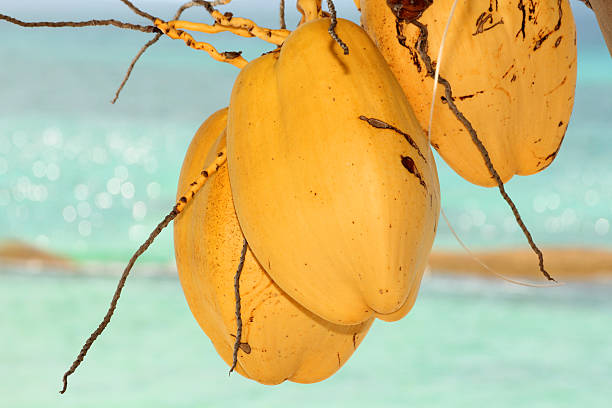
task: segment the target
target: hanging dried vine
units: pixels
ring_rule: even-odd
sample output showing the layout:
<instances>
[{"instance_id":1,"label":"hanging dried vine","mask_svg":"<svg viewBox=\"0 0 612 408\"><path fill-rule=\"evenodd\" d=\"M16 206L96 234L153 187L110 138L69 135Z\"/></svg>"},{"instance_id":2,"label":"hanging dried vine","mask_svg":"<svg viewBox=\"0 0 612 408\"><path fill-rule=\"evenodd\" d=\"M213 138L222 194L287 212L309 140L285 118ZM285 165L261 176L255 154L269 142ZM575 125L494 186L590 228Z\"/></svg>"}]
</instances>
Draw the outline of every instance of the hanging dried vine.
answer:
<instances>
[{"instance_id":1,"label":"hanging dried vine","mask_svg":"<svg viewBox=\"0 0 612 408\"><path fill-rule=\"evenodd\" d=\"M140 57L165 34L174 39L181 39L191 48L205 51L216 60L229 63L239 68L244 67L248 62L241 55L241 51L233 51L219 52L211 45L205 42L197 41L179 28L191 29L207 33L213 33L227 31L246 37L256 37L280 45L291 32L285 29L275 30L260 27L250 20L233 16L232 13L222 13L215 9L215 6L228 4L232 0L217 0L212 2L203 0L192 0L180 6L172 20L167 22L142 10L128 0L119 0L124 4L135 14L152 22L152 25L144 25L128 23L114 19L78 21L43 22L26 22L4 14L0 14L0 19L19 26L28 28L41 27L50 27L55 28L74 27L111 26L120 28L155 34L153 38L144 44L130 63L126 73L111 102L114 104L128 81L133 70ZM205 8L215 21L213 25L191 23L178 20L184 11L195 6L200 6Z\"/></svg>"},{"instance_id":2,"label":"hanging dried vine","mask_svg":"<svg viewBox=\"0 0 612 408\"><path fill-rule=\"evenodd\" d=\"M150 47L153 45L162 37L163 33L161 31L156 34L154 38L147 42L139 51L136 55L131 62L125 75L111 102L114 105L118 99L121 92L128 80L135 65L140 58L146 51ZM183 12L192 7L199 6L204 6L200 3L195 1L190 1L180 6L173 18L174 21L180 18ZM144 14L151 17L154 22L155 17L149 15L149 14L142 12Z\"/></svg>"},{"instance_id":3,"label":"hanging dried vine","mask_svg":"<svg viewBox=\"0 0 612 408\"><path fill-rule=\"evenodd\" d=\"M109 19L101 20L95 19L77 22L68 21L52 22L43 21L41 22L26 22L0 13L0 19L19 26L28 28L47 27L55 28L74 27L79 28L83 27L104 26L113 26L119 28L133 30L148 33L158 33L159 31L154 25L146 26L136 24L128 23L113 19Z\"/></svg>"},{"instance_id":4,"label":"hanging dried vine","mask_svg":"<svg viewBox=\"0 0 612 408\"><path fill-rule=\"evenodd\" d=\"M486 166L497 185L501 195L510 208L518 224L532 249L538 258L540 271L550 281L557 281L545 270L544 263L543 253L535 243L530 232L526 226L516 206L505 190L505 186L498 173L494 167L486 148L478 136L476 131L470 122L458 108L454 102L451 85L448 81L440 75L437 82L444 87L447 105L454 115L459 120L469 133L472 141L481 154ZM426 26L417 20L413 20L409 23L416 26L420 32L415 47L419 55L425 66L427 72L427 76L434 78L435 72L432 61L428 54L428 31Z\"/></svg>"},{"instance_id":5,"label":"hanging dried vine","mask_svg":"<svg viewBox=\"0 0 612 408\"><path fill-rule=\"evenodd\" d=\"M281 29L286 29L285 14L285 0L280 0L279 10L280 26Z\"/></svg>"},{"instance_id":6,"label":"hanging dried vine","mask_svg":"<svg viewBox=\"0 0 612 408\"><path fill-rule=\"evenodd\" d=\"M87 353L95 341L102 333L109 324L114 312L128 276L136 260L147 250L154 240L165 227L180 214L200 189L213 174L217 172L221 165L225 162L227 158L225 148L218 153L214 162L200 173L197 179L191 184L189 190L179 198L170 213L158 225L144 242L132 256L123 272L113 296L109 307L102 321L96 329L92 332L68 370L64 374L62 380L64 385L60 391L61 395L67 390L67 378L75 372L84 359Z\"/></svg>"},{"instance_id":7,"label":"hanging dried vine","mask_svg":"<svg viewBox=\"0 0 612 408\"><path fill-rule=\"evenodd\" d=\"M340 39L335 30L337 23L336 11L335 6L332 0L327 0L328 7L330 14L331 22L328 31L330 35L338 44L343 50L344 55L349 55L349 49L347 45Z\"/></svg>"},{"instance_id":8,"label":"hanging dried vine","mask_svg":"<svg viewBox=\"0 0 612 408\"><path fill-rule=\"evenodd\" d=\"M241 347L242 329L241 306L240 290L239 285L241 273L244 265L248 243L245 237L244 239L238 267L235 273L234 283L235 295L235 313L237 326L237 330L235 338L235 342L233 350L233 360L232 365L229 371L230 375L233 372L237 364L238 358L238 351Z\"/></svg>"}]
</instances>

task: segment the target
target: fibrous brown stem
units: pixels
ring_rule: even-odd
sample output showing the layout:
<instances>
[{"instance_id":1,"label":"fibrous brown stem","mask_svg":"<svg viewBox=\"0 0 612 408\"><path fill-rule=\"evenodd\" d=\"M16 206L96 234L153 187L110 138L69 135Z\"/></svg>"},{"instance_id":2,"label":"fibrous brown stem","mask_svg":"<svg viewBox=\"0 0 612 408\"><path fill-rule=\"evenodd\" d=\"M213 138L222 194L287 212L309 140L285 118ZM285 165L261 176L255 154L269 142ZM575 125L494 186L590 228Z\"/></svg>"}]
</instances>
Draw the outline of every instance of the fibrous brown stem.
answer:
<instances>
[{"instance_id":1,"label":"fibrous brown stem","mask_svg":"<svg viewBox=\"0 0 612 408\"><path fill-rule=\"evenodd\" d=\"M158 41L164 33L165 32L156 26L147 26L123 22L114 19L98 20L96 19L78 22L26 22L0 13L0 20L4 20L17 25L30 28L37 27L51 27L55 28L70 27L111 26L139 31L149 33L156 33L155 37L150 40L143 46L132 60L124 77L111 102L113 104L117 101L120 94L127 82L137 62L147 49ZM194 41L187 42L192 48L203 49L216 59L221 61L228 62L236 66L241 67L246 64L246 61L240 57L240 52L225 52L219 53L211 46L205 43L197 43ZM196 6L203 6L216 20L221 16L225 16L214 9L214 5L221 5L229 3L232 0L219 0L212 2L201 0L192 0L180 6L172 20L177 20L186 9ZM119 0L137 15L147 19L155 23L160 20L156 17L140 9L129 0ZM165 34L171 35L167 31Z\"/></svg>"},{"instance_id":2,"label":"fibrous brown stem","mask_svg":"<svg viewBox=\"0 0 612 408\"><path fill-rule=\"evenodd\" d=\"M133 59L130 64L122 82L116 92L114 97L111 102L112 104L116 103L123 88L127 82L135 65L140 58L148 48L154 44L160 39L163 34L159 31L154 38L149 41L141 48L137 54ZM173 18L173 20L179 19L183 12L188 9L195 6L202 6L202 4L194 1L190 1L180 6ZM134 7L130 2L127 3L123 2L131 8L130 5ZM146 13L140 12L146 15L145 17L148 16L155 18Z\"/></svg>"},{"instance_id":3,"label":"fibrous brown stem","mask_svg":"<svg viewBox=\"0 0 612 408\"><path fill-rule=\"evenodd\" d=\"M212 175L216 173L220 167L227 159L225 147L218 153L214 162L204 169L194 182L191 183L188 191L179 198L172 210L154 230L150 235L146 242L139 247L128 263L120 279L116 290L111 301L110 306L104 318L96 330L91 334L79 353L77 357L63 377L63 387L60 393L65 393L67 386L67 379L78 367L82 362L93 343L108 325L117 305L118 300L127 278L135 262L140 255L145 252L160 232L192 201L196 194Z\"/></svg>"},{"instance_id":4,"label":"fibrous brown stem","mask_svg":"<svg viewBox=\"0 0 612 408\"><path fill-rule=\"evenodd\" d=\"M112 104L115 104L119 97L119 95L127 82L136 63L148 48L154 44L160 39L163 34L157 33L154 38L149 41L141 48L137 54L133 59L130 64L122 82L116 92L114 97L111 101Z\"/></svg>"},{"instance_id":5,"label":"fibrous brown stem","mask_svg":"<svg viewBox=\"0 0 612 408\"><path fill-rule=\"evenodd\" d=\"M77 357L63 376L63 386L60 392L62 394L67 390L67 378L76 371L78 367L82 362L93 343L100 335L109 323L115 311L119 298L124 287L128 276L135 262L148 248L163 229L177 216L179 212L175 206L169 214L164 219L153 231L148 238L138 249L133 255L129 261L120 279L106 314L102 321L96 329L89 337L83 346Z\"/></svg>"},{"instance_id":6,"label":"fibrous brown stem","mask_svg":"<svg viewBox=\"0 0 612 408\"><path fill-rule=\"evenodd\" d=\"M234 347L233 352L233 360L232 365L229 371L229 375L233 372L237 364L238 355L238 351L241 346L242 327L241 308L241 302L240 295L239 282L242 270L244 265L248 244L245 237L243 240L243 245L240 257L239 265L235 274L234 282L235 296L235 312L237 324L237 330L236 334Z\"/></svg>"},{"instance_id":7,"label":"fibrous brown stem","mask_svg":"<svg viewBox=\"0 0 612 408\"><path fill-rule=\"evenodd\" d=\"M369 118L363 115L358 117L359 119L367 122L371 126L375 128L382 129L387 129L392 130L397 133L403 136L406 141L416 150L418 155L427 163L427 159L425 157L422 153L419 147L409 134L402 131L396 127L380 119L374 118Z\"/></svg>"},{"instance_id":8,"label":"fibrous brown stem","mask_svg":"<svg viewBox=\"0 0 612 408\"><path fill-rule=\"evenodd\" d=\"M134 5L131 1L127 0L119 0L127 6L136 14L151 21L153 21L157 18L141 10Z\"/></svg>"},{"instance_id":9,"label":"fibrous brown stem","mask_svg":"<svg viewBox=\"0 0 612 408\"><path fill-rule=\"evenodd\" d=\"M541 251L534 241L529 231L523 221L516 206L505 190L504 184L494 167L486 148L478 136L470 121L460 112L454 102L450 83L440 75L437 80L445 89L445 94L447 102L449 108L466 129L470 135L473 142L481 154L488 170L498 186L501 195L510 207L517 222L532 249L537 255L539 262L539 268L543 275L549 280L557 282L545 269L543 255ZM420 30L420 34L415 45L416 49L424 63L427 71L427 75L433 78L435 75L435 71L428 53L428 31L426 26L417 20L410 22Z\"/></svg>"},{"instance_id":10,"label":"fibrous brown stem","mask_svg":"<svg viewBox=\"0 0 612 408\"><path fill-rule=\"evenodd\" d=\"M4 20L17 25L28 28L41 27L63 28L64 27L79 27L102 26L114 26L119 28L139 31L147 33L157 33L160 31L154 26L146 26L122 22L114 19L99 20L95 19L78 22L25 22L3 14L0 14L0 20Z\"/></svg>"},{"instance_id":11,"label":"fibrous brown stem","mask_svg":"<svg viewBox=\"0 0 612 408\"><path fill-rule=\"evenodd\" d=\"M285 0L280 0L279 12L280 22L280 28L282 29L286 29L285 14Z\"/></svg>"},{"instance_id":12,"label":"fibrous brown stem","mask_svg":"<svg viewBox=\"0 0 612 408\"><path fill-rule=\"evenodd\" d=\"M328 7L330 14L331 22L328 30L331 37L337 42L339 46L343 49L344 55L349 55L349 49L347 45L341 40L335 31L336 26L337 22L336 12L334 4L332 0L327 0Z\"/></svg>"}]
</instances>

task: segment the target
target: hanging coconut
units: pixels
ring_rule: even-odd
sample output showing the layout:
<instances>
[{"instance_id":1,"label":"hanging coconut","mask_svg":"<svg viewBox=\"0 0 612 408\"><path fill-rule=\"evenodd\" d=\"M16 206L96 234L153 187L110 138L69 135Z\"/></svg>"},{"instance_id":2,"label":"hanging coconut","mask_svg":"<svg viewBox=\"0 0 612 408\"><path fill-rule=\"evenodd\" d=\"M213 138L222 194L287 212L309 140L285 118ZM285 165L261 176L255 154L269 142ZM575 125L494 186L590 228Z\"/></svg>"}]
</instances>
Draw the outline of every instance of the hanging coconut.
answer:
<instances>
[{"instance_id":1,"label":"hanging coconut","mask_svg":"<svg viewBox=\"0 0 612 408\"><path fill-rule=\"evenodd\" d=\"M373 317L357 325L339 326L326 321L305 309L285 294L270 278L256 260L250 250L247 250L239 282L242 328L236 370L244 376L265 384L277 384L287 380L304 383L321 381L336 372L349 358L365 336L372 322ZM180 280L191 311L221 357L231 366L237 329L234 277L240 259L243 236L234 211L226 162L215 173L176 219L174 225L176 258ZM187 190L191 181L197 177L204 165L214 161L218 151L225 146L226 108L216 113L203 124L191 143L183 164L178 188L179 194Z\"/></svg>"},{"instance_id":2,"label":"hanging coconut","mask_svg":"<svg viewBox=\"0 0 612 408\"><path fill-rule=\"evenodd\" d=\"M528 175L536 173L550 165L557 153L566 131L573 105L576 76L576 37L574 21L568 0L545 1L507 0L459 0L447 34L440 75L452 85L452 101L476 130L503 182L515 175ZM428 77L427 63L420 56L416 45L421 33L420 29L397 17L387 3L408 3L407 1L361 0L360 5L362 13L361 21L396 75L423 128L428 127L434 78ZM453 169L470 182L484 186L497 185L477 148L465 128L447 106L448 96L439 86L431 129L431 143ZM435 0L417 20L426 26L428 35L425 41L435 68L437 54L454 0ZM425 6L430 1L419 1Z\"/></svg>"},{"instance_id":3,"label":"hanging coconut","mask_svg":"<svg viewBox=\"0 0 612 408\"><path fill-rule=\"evenodd\" d=\"M241 227L255 256L277 285L307 309L328 321L340 324L358 324L375 316L387 320L398 320L412 308L434 238L440 206L439 186L433 157L424 135L402 90L383 57L364 31L352 22L339 18L336 29L338 36L351 48L348 56L329 34L330 19L324 18L304 23L288 37L279 51L264 55L248 64L240 73L233 88L228 117L228 165L235 207Z\"/></svg>"}]
</instances>

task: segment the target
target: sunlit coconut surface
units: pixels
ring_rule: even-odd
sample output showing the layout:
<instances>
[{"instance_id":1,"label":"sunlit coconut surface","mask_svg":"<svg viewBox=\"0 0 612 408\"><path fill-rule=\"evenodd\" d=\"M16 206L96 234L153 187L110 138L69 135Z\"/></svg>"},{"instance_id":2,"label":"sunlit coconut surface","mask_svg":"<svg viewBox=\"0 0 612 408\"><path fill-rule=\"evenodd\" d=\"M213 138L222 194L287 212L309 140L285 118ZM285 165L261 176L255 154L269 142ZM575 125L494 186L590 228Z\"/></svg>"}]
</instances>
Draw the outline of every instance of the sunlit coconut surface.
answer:
<instances>
[{"instance_id":1,"label":"sunlit coconut surface","mask_svg":"<svg viewBox=\"0 0 612 408\"><path fill-rule=\"evenodd\" d=\"M376 324L354 357L331 379L318 385L261 386L234 375L228 379L226 367L191 317L173 272L172 232L165 231L142 259L143 263L129 282L115 318L74 377L66 396L56 395L62 374L105 311L116 279L95 274L120 271L133 251L172 207L181 162L194 131L209 114L227 104L236 69L185 47L181 42L163 39L139 61L116 106L109 103L132 57L150 36L108 28L75 30L21 29L0 21L0 240L18 240L82 262L76 271L88 277L66 276L50 269L26 269L0 264L0 406L124 407L251 406L376 406L465 407L483 404L498 407L607 407L612 399L612 286L604 283L574 284L552 290L513 287L501 282L432 275L425 278L419 302L407 318L396 324ZM532 177L516 177L506 186L540 245L612 249L612 118L612 63L591 13L580 2L572 2L578 27L579 70L574 113L561 151L550 168ZM495 190L476 187L460 179L438 160L444 210L464 240L475 250L527 246L509 210ZM51 4L26 0L0 3L0 12L27 20L83 20L93 18L119 18L145 24L117 1L103 0L91 5L65 0ZM270 1L234 0L231 9L266 26L277 26L277 11ZM243 50L249 60L272 48L256 40L218 35L211 40L219 50ZM139 2L142 7L159 16L173 15L179 1ZM456 251L459 247L448 228L441 223L435 249ZM356 21L358 17L351 0L336 1L339 14ZM204 10L192 9L184 17L194 20L208 19ZM293 27L299 18L288 1L288 25ZM165 277L142 277L152 271Z\"/></svg>"}]
</instances>

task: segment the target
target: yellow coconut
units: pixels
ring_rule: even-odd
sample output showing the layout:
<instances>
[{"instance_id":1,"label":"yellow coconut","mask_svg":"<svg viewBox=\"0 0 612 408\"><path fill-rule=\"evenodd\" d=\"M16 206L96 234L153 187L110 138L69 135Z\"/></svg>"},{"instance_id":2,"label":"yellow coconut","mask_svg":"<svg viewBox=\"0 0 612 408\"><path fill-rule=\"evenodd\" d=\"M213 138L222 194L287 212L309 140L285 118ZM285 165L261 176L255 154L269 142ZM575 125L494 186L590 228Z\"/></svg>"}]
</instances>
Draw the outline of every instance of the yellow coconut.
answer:
<instances>
[{"instance_id":1,"label":"yellow coconut","mask_svg":"<svg viewBox=\"0 0 612 408\"><path fill-rule=\"evenodd\" d=\"M353 23L339 18L336 31L351 50L348 56L328 34L330 19L318 19L301 25L287 38L280 51L262 56L246 66L238 76L232 92L228 120L228 165L238 219L253 252L277 285L306 308L326 320L340 324L357 324L376 316L386 320L395 320L404 316L412 307L433 241L439 213L440 197L435 163L426 139L402 90L385 61L365 32ZM377 128L365 118L380 120L400 131Z\"/></svg>"},{"instance_id":2,"label":"yellow coconut","mask_svg":"<svg viewBox=\"0 0 612 408\"><path fill-rule=\"evenodd\" d=\"M237 370L240 374L264 384L277 384L287 380L304 383L320 381L335 373L348 359L363 339L372 322L371 318L357 325L341 326L330 323L309 312L286 295L270 278L248 249L240 280L242 328L242 345L239 352ZM234 277L238 265L243 243L243 236L234 211L226 162L217 171L177 218L174 226L176 259L181 282L190 310L226 364L231 365L236 331ZM193 139L184 161L178 188L179 195L185 191L205 166L213 162L218 151L226 145L224 132L227 108L216 113L205 122Z\"/></svg>"},{"instance_id":3,"label":"yellow coconut","mask_svg":"<svg viewBox=\"0 0 612 408\"><path fill-rule=\"evenodd\" d=\"M440 73L452 86L454 102L472 124L489 153L494 166L504 183L514 175L529 175L545 169L555 158L566 131L573 105L576 76L576 35L574 22L568 0L547 1L505 0L460 0L448 31ZM402 46L397 39L396 20L385 0L361 0L362 23L386 59L415 110L416 116L424 129L428 127L434 79L426 76L427 70L415 47L420 31L416 26L401 24L406 46ZM444 88L440 86L437 93L431 142L448 164L460 175L472 183L484 186L496 185L481 155L463 126L448 108ZM429 54L435 64L446 23L454 0L436 0L418 20L427 26Z\"/></svg>"}]
</instances>

